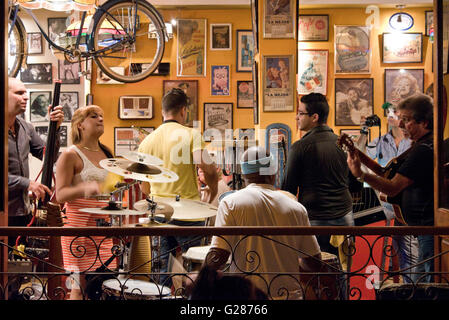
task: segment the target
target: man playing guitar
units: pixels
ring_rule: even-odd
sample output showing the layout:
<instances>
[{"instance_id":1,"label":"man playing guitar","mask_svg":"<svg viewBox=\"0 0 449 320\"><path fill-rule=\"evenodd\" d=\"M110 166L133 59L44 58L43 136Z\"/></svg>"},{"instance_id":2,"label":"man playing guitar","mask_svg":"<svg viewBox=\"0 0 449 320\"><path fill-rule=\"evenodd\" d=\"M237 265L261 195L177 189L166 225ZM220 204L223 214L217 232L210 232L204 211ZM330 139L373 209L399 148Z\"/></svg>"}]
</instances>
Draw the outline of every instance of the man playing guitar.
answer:
<instances>
[{"instance_id":1,"label":"man playing guitar","mask_svg":"<svg viewBox=\"0 0 449 320\"><path fill-rule=\"evenodd\" d=\"M407 224L413 226L434 225L433 210L433 105L431 98L425 95L419 94L408 98L398 104L399 127L407 134L413 142L412 146L404 156L396 171L387 177L380 172L368 173L361 170L360 152L349 152L347 162L352 173L360 182L366 182L373 188L390 197L400 198L401 210ZM419 254L418 262L433 257L433 235L418 235ZM417 266L417 272L433 272L433 259ZM420 282L432 282L432 276L428 273Z\"/></svg>"}]
</instances>

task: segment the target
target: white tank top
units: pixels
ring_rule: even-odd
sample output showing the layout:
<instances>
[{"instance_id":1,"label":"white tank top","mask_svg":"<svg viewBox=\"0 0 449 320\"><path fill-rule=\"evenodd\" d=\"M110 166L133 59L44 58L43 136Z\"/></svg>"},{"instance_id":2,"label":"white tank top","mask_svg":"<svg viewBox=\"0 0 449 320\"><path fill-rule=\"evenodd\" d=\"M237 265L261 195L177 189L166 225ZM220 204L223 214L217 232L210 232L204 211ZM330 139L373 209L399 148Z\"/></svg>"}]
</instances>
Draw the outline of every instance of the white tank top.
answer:
<instances>
[{"instance_id":1,"label":"white tank top","mask_svg":"<svg viewBox=\"0 0 449 320\"><path fill-rule=\"evenodd\" d=\"M83 153L79 148L72 144L71 148L76 151L83 161L83 168L80 173L75 176L77 178L76 176L79 176L83 182L88 181L96 181L101 183L101 182L105 181L106 177L107 177L108 173L105 169L101 168L99 168L92 163Z\"/></svg>"}]
</instances>

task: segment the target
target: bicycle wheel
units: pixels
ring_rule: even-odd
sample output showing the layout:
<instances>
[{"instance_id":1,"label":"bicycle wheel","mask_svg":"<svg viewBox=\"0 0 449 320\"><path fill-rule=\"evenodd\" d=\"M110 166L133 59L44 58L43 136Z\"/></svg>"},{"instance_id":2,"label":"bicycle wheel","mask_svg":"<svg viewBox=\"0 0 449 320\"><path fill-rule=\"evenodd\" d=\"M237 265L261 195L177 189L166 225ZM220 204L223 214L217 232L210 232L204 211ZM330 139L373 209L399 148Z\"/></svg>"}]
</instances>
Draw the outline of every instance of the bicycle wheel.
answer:
<instances>
[{"instance_id":1,"label":"bicycle wheel","mask_svg":"<svg viewBox=\"0 0 449 320\"><path fill-rule=\"evenodd\" d=\"M137 13L135 9L136 1L113 0L107 2L96 11L91 36L90 48L93 52L94 58L98 66L106 75L115 80L129 83L143 80L156 70L163 56L165 45L165 35L163 19L152 5L143 1L137 1Z\"/></svg>"},{"instance_id":2,"label":"bicycle wheel","mask_svg":"<svg viewBox=\"0 0 449 320\"><path fill-rule=\"evenodd\" d=\"M27 54L26 49L27 49L26 42L26 32L23 24L20 18L16 14L14 25L13 24L15 14L12 11L10 14L10 18L8 22L8 30L9 34L8 41L8 75L11 77L16 77L24 62Z\"/></svg>"}]
</instances>

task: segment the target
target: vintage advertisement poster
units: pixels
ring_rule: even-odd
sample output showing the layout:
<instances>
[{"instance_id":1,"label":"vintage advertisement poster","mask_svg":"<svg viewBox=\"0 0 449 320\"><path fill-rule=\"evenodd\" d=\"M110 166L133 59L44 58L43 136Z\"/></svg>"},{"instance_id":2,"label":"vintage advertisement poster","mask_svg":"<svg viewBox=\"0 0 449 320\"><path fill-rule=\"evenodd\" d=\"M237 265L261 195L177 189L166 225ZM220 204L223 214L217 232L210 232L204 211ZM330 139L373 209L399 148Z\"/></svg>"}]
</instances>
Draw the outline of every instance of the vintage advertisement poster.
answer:
<instances>
[{"instance_id":1,"label":"vintage advertisement poster","mask_svg":"<svg viewBox=\"0 0 449 320\"><path fill-rule=\"evenodd\" d=\"M305 95L313 92L325 95L327 94L327 79L328 57L328 50L298 50L298 84L297 86L298 94Z\"/></svg>"},{"instance_id":2,"label":"vintage advertisement poster","mask_svg":"<svg viewBox=\"0 0 449 320\"><path fill-rule=\"evenodd\" d=\"M295 17L296 13L295 8L295 1L291 0L264 0L264 13L263 38L295 38Z\"/></svg>"},{"instance_id":3,"label":"vintage advertisement poster","mask_svg":"<svg viewBox=\"0 0 449 320\"><path fill-rule=\"evenodd\" d=\"M226 133L230 133L231 137L227 137L232 139L233 117L233 103L204 103L204 131L203 136L205 141L220 140L226 140Z\"/></svg>"},{"instance_id":4,"label":"vintage advertisement poster","mask_svg":"<svg viewBox=\"0 0 449 320\"><path fill-rule=\"evenodd\" d=\"M177 76L205 76L206 69L206 19L177 19Z\"/></svg>"},{"instance_id":5,"label":"vintage advertisement poster","mask_svg":"<svg viewBox=\"0 0 449 320\"><path fill-rule=\"evenodd\" d=\"M298 20L298 41L328 41L329 33L329 15L299 15Z\"/></svg>"},{"instance_id":6,"label":"vintage advertisement poster","mask_svg":"<svg viewBox=\"0 0 449 320\"><path fill-rule=\"evenodd\" d=\"M364 26L335 26L335 72L336 74L353 73L370 73L371 67L371 56L370 33L370 27Z\"/></svg>"},{"instance_id":7,"label":"vintage advertisement poster","mask_svg":"<svg viewBox=\"0 0 449 320\"><path fill-rule=\"evenodd\" d=\"M293 60L293 56L289 55L290 56L263 56L263 107L264 111L294 111L294 93L293 84L294 80Z\"/></svg>"}]
</instances>

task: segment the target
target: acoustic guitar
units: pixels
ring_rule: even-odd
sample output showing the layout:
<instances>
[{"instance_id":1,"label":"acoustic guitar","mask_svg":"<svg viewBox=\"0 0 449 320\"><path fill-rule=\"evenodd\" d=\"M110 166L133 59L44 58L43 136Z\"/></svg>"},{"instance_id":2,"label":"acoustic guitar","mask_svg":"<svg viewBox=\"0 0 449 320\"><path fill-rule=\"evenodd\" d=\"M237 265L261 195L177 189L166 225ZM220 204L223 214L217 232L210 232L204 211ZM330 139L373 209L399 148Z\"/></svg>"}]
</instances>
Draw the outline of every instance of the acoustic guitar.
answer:
<instances>
[{"instance_id":1,"label":"acoustic guitar","mask_svg":"<svg viewBox=\"0 0 449 320\"><path fill-rule=\"evenodd\" d=\"M362 152L355 147L353 142L349 136L343 133L338 139L337 143L343 150L347 151L353 155L356 153L362 163L377 175L387 179L392 179L403 162L411 148L410 148L397 157L390 160L385 167L380 166L378 163ZM401 193L393 197L388 196L383 193L379 193L379 200L383 208L394 215L397 222L403 225L407 225L401 209Z\"/></svg>"}]
</instances>

